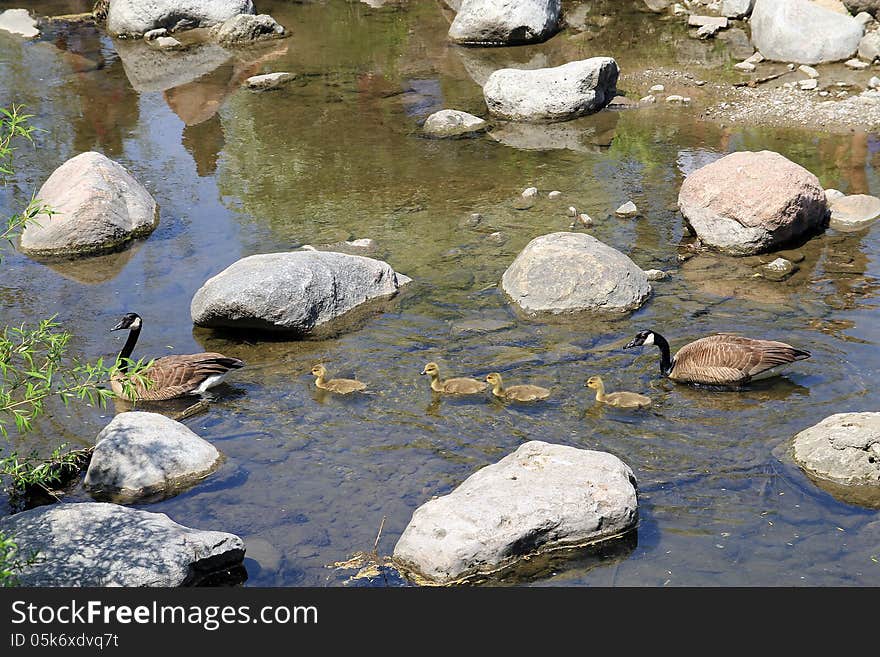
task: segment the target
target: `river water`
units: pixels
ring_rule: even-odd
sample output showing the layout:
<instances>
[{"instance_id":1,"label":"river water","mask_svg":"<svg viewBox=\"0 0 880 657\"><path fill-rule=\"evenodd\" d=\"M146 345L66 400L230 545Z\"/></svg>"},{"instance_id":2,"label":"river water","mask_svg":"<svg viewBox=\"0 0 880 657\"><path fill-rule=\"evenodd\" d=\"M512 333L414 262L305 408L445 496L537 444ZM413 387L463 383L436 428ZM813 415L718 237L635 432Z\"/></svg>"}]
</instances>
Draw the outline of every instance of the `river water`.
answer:
<instances>
[{"instance_id":1,"label":"river water","mask_svg":"<svg viewBox=\"0 0 880 657\"><path fill-rule=\"evenodd\" d=\"M627 75L648 69L688 71L694 79L735 80L736 40L696 41L681 23L641 12L636 2L592 2L579 22L538 47L466 50L446 43L450 12L441 2L417 0L378 7L340 0L304 4L261 0L257 7L291 29L293 37L239 53L205 53L163 74L145 58L144 44L115 42L89 24L53 23L29 43L0 32L0 102L24 104L42 132L17 154L17 174L0 193L0 209L13 213L63 161L83 151L97 150L125 165L160 203L160 224L154 233L121 253L73 262L41 263L7 252L0 284L4 325L55 314L75 335L73 347L88 358L116 355L125 336L108 331L125 312L139 312L146 323L134 357L213 350L246 360L247 366L229 376L208 412L184 421L227 456L222 469L185 493L144 507L188 526L234 532L247 540L248 586L341 586L352 573L327 567L372 546L384 516L378 552L389 555L415 508L532 439L608 451L629 464L638 477L640 524L633 540L597 555L563 561L503 582L542 585L880 585L880 524L876 505L822 490L792 463L786 451L794 434L835 412L877 410L880 394L869 385L880 366L877 298L880 227L853 233L828 232L797 248L804 257L797 274L781 284L752 277L763 258L732 259L710 254L678 262L689 240L675 202L684 175L730 151L772 149L813 171L825 187L878 195L878 135L725 124L700 120L699 88L680 78L666 90L695 96L692 105L606 111L569 123L460 140L428 140L418 132L430 112L450 107L486 116L480 85L491 71L502 66L551 66L596 55L615 56L622 70L621 92L639 99L650 86ZM367 237L378 243L374 254L415 281L390 307L358 329L331 340L271 341L192 328L189 301L204 281L243 256ZM529 239L570 227L569 205L595 218L589 233L629 255L639 266L671 271L642 310L614 321L578 317L564 321L532 321L514 313L497 286L503 272ZM657 352L621 349L637 331L650 327L666 335L674 347L718 330L782 340L814 354L781 377L740 392L713 392L676 385L659 378ZM446 376L503 372L507 383L528 382L551 387L552 398L537 405L505 405L488 398L436 399L419 373L427 361L438 360ZM89 446L115 410L76 406L52 408L32 434L12 439L18 450ZM652 411L634 413L596 406L584 381L600 373L610 388L645 392L656 400ZM367 381L372 394L344 397L317 395L309 369L318 360L333 374ZM299 77L281 90L259 94L240 88L246 76L286 70ZM49 15L89 10L90 2L30 2L35 11ZM621 220L612 211L630 199L642 216ZM542 193L524 210L519 193L534 184ZM66 499L90 499L77 488Z\"/></svg>"}]
</instances>

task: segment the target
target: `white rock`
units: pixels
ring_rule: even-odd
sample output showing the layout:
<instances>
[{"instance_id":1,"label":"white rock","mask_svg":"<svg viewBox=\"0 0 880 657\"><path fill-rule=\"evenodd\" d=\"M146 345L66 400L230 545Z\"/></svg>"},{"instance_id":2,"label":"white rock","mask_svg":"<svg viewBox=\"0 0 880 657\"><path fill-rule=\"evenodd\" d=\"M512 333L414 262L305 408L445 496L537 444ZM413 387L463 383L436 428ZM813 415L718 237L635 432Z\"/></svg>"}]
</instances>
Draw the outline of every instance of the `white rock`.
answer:
<instances>
[{"instance_id":1,"label":"white rock","mask_svg":"<svg viewBox=\"0 0 880 657\"><path fill-rule=\"evenodd\" d=\"M865 26L870 23L874 20L873 16L870 13L862 11L855 15L854 18L855 20Z\"/></svg>"},{"instance_id":2,"label":"white rock","mask_svg":"<svg viewBox=\"0 0 880 657\"><path fill-rule=\"evenodd\" d=\"M743 61L733 65L733 68L745 72L751 72L755 71L756 67L755 65L747 61Z\"/></svg>"},{"instance_id":3,"label":"white rock","mask_svg":"<svg viewBox=\"0 0 880 657\"><path fill-rule=\"evenodd\" d=\"M666 97L666 103L683 103L686 99L680 95L674 94Z\"/></svg>"},{"instance_id":4,"label":"white rock","mask_svg":"<svg viewBox=\"0 0 880 657\"><path fill-rule=\"evenodd\" d=\"M530 70L514 69L500 69L491 74L483 89L484 98L491 114L507 120L544 122L563 121L598 111L607 105L616 94L616 85L619 73L616 61L608 57L594 57L586 60L576 61L556 67Z\"/></svg>"},{"instance_id":5,"label":"white rock","mask_svg":"<svg viewBox=\"0 0 880 657\"><path fill-rule=\"evenodd\" d=\"M183 48L182 43L175 38L170 36L160 36L152 40L152 41L157 47L166 50L173 50Z\"/></svg>"},{"instance_id":6,"label":"white rock","mask_svg":"<svg viewBox=\"0 0 880 657\"><path fill-rule=\"evenodd\" d=\"M800 432L793 438L793 458L800 466L814 477L847 486L880 486L880 413L874 412L837 413Z\"/></svg>"},{"instance_id":7,"label":"white rock","mask_svg":"<svg viewBox=\"0 0 880 657\"><path fill-rule=\"evenodd\" d=\"M693 14L688 16L688 26L693 27L700 27L711 26L717 30L728 28L728 19L724 17L708 16Z\"/></svg>"},{"instance_id":8,"label":"white rock","mask_svg":"<svg viewBox=\"0 0 880 657\"><path fill-rule=\"evenodd\" d=\"M829 203L834 199L839 198L846 195L842 192L833 188L825 189L826 198Z\"/></svg>"},{"instance_id":9,"label":"white rock","mask_svg":"<svg viewBox=\"0 0 880 657\"><path fill-rule=\"evenodd\" d=\"M39 35L39 31L36 26L37 22L29 13L26 9L9 9L0 13L0 31L4 31L27 38L32 38Z\"/></svg>"},{"instance_id":10,"label":"white rock","mask_svg":"<svg viewBox=\"0 0 880 657\"><path fill-rule=\"evenodd\" d=\"M863 70L869 68L870 64L855 58L848 60L844 64L849 68L855 70Z\"/></svg>"},{"instance_id":11,"label":"white rock","mask_svg":"<svg viewBox=\"0 0 880 657\"><path fill-rule=\"evenodd\" d=\"M864 229L874 223L880 216L880 199L874 196L859 194L855 195L846 195L829 199L831 213L829 225L836 230L845 231L856 231Z\"/></svg>"},{"instance_id":12,"label":"white rock","mask_svg":"<svg viewBox=\"0 0 880 657\"><path fill-rule=\"evenodd\" d=\"M639 103L650 104L656 103L656 97L650 94L640 99Z\"/></svg>"},{"instance_id":13,"label":"white rock","mask_svg":"<svg viewBox=\"0 0 880 657\"><path fill-rule=\"evenodd\" d=\"M277 88L285 84L296 77L288 72L275 72L248 77L245 81L245 86L252 91L263 91Z\"/></svg>"},{"instance_id":14,"label":"white rock","mask_svg":"<svg viewBox=\"0 0 880 657\"><path fill-rule=\"evenodd\" d=\"M423 126L423 131L426 135L437 138L445 138L476 133L485 130L488 126L487 122L481 118L460 110L444 109L430 115L426 120Z\"/></svg>"},{"instance_id":15,"label":"white rock","mask_svg":"<svg viewBox=\"0 0 880 657\"><path fill-rule=\"evenodd\" d=\"M575 217L578 215L578 211L574 206L570 206L568 209L568 215L571 217Z\"/></svg>"},{"instance_id":16,"label":"white rock","mask_svg":"<svg viewBox=\"0 0 880 657\"><path fill-rule=\"evenodd\" d=\"M656 84L651 87L650 87L649 91L652 93L660 93L664 91L665 91L665 86L661 84Z\"/></svg>"},{"instance_id":17,"label":"white rock","mask_svg":"<svg viewBox=\"0 0 880 657\"><path fill-rule=\"evenodd\" d=\"M627 201L627 202L618 207L615 211L615 214L620 217L633 217L638 216L639 212L636 205L631 201Z\"/></svg>"},{"instance_id":18,"label":"white rock","mask_svg":"<svg viewBox=\"0 0 880 657\"><path fill-rule=\"evenodd\" d=\"M562 313L587 311L610 312L626 312L640 307L650 295L651 289L643 272L625 255L590 236L581 233L559 232L532 239L502 276L502 290L526 313Z\"/></svg>"},{"instance_id":19,"label":"white rock","mask_svg":"<svg viewBox=\"0 0 880 657\"><path fill-rule=\"evenodd\" d=\"M528 187L520 194L524 198L534 198L538 196L539 192L536 187Z\"/></svg>"},{"instance_id":20,"label":"white rock","mask_svg":"<svg viewBox=\"0 0 880 657\"><path fill-rule=\"evenodd\" d=\"M523 559L561 547L591 544L619 537L634 527L638 518L636 480L630 468L611 454L530 440L497 463L480 469L449 494L430 500L417 509L394 549L393 559L402 570L435 584L447 584L480 574L487 574L509 566Z\"/></svg>"},{"instance_id":21,"label":"white rock","mask_svg":"<svg viewBox=\"0 0 880 657\"><path fill-rule=\"evenodd\" d=\"M645 274L648 280L653 282L666 279L670 276L668 273L662 270L654 269L645 270Z\"/></svg>"},{"instance_id":22,"label":"white rock","mask_svg":"<svg viewBox=\"0 0 880 657\"><path fill-rule=\"evenodd\" d=\"M876 77L877 76L873 76L869 79L868 86L868 87L872 89L876 89L880 88L880 78Z\"/></svg>"},{"instance_id":23,"label":"white rock","mask_svg":"<svg viewBox=\"0 0 880 657\"><path fill-rule=\"evenodd\" d=\"M557 190L554 190L548 193L548 199L554 200L562 197L562 192Z\"/></svg>"},{"instance_id":24,"label":"white rock","mask_svg":"<svg viewBox=\"0 0 880 657\"><path fill-rule=\"evenodd\" d=\"M806 65L802 65L798 67L798 70L805 74L810 78L815 79L819 77L818 71L814 68L810 66Z\"/></svg>"},{"instance_id":25,"label":"white rock","mask_svg":"<svg viewBox=\"0 0 880 657\"><path fill-rule=\"evenodd\" d=\"M857 50L864 31L864 26L850 17L829 10L807 0L756 0L750 20L752 43L770 60L811 64L844 60L852 56Z\"/></svg>"},{"instance_id":26,"label":"white rock","mask_svg":"<svg viewBox=\"0 0 880 657\"><path fill-rule=\"evenodd\" d=\"M558 30L561 16L561 0L519 0L515 3L504 0L463 0L448 32L448 38L455 43L475 45L517 45L544 41Z\"/></svg>"},{"instance_id":27,"label":"white rock","mask_svg":"<svg viewBox=\"0 0 880 657\"><path fill-rule=\"evenodd\" d=\"M135 411L120 413L98 434L95 447L84 481L85 488L93 495L102 499L129 503L147 499L168 497L204 478L218 467L221 457L219 450L183 425L161 414Z\"/></svg>"},{"instance_id":28,"label":"white rock","mask_svg":"<svg viewBox=\"0 0 880 657\"><path fill-rule=\"evenodd\" d=\"M806 80L802 80L797 83L800 89L805 91L814 90L817 88L818 84L817 80L813 79Z\"/></svg>"},{"instance_id":29,"label":"white rock","mask_svg":"<svg viewBox=\"0 0 880 657\"><path fill-rule=\"evenodd\" d=\"M765 57L758 51L757 51L743 61L756 65L765 61Z\"/></svg>"}]
</instances>

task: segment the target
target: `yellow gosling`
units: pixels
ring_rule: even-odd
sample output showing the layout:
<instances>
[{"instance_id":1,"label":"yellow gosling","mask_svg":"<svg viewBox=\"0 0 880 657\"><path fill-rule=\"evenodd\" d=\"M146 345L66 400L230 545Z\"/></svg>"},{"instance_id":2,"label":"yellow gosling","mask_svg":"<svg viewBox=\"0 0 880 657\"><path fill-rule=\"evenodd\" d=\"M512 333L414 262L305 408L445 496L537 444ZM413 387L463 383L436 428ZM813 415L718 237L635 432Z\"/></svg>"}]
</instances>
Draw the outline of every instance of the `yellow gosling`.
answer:
<instances>
[{"instance_id":1,"label":"yellow gosling","mask_svg":"<svg viewBox=\"0 0 880 657\"><path fill-rule=\"evenodd\" d=\"M596 390L596 401L620 408L641 408L650 406L652 402L649 397L636 393L621 391L622 392L606 393L602 379L598 376L591 376L587 381L585 385L590 388Z\"/></svg>"},{"instance_id":2,"label":"yellow gosling","mask_svg":"<svg viewBox=\"0 0 880 657\"><path fill-rule=\"evenodd\" d=\"M486 378L487 382L492 385L492 393L497 397L522 402L543 400L550 396L550 391L546 388L530 384L516 385L506 388L503 385L502 376L498 373L490 373Z\"/></svg>"},{"instance_id":3,"label":"yellow gosling","mask_svg":"<svg viewBox=\"0 0 880 657\"><path fill-rule=\"evenodd\" d=\"M453 378L444 380L440 380L439 367L436 362L428 362L421 373L423 375L429 375L430 379L430 386L433 391L446 394L475 394L483 391L489 386L485 383L475 379L463 377Z\"/></svg>"},{"instance_id":4,"label":"yellow gosling","mask_svg":"<svg viewBox=\"0 0 880 657\"><path fill-rule=\"evenodd\" d=\"M353 392L365 390L368 386L363 382L351 379L326 379L326 368L322 365L316 365L311 370L312 375L316 377L315 384L317 388L339 394L347 394Z\"/></svg>"}]
</instances>

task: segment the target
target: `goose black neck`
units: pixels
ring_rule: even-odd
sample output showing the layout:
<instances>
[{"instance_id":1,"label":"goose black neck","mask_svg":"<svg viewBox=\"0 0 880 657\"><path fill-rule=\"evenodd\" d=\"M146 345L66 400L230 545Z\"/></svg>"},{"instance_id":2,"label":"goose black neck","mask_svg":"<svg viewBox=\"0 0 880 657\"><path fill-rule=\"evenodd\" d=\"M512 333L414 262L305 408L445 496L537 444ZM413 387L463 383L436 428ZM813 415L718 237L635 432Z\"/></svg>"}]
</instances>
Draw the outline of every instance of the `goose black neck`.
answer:
<instances>
[{"instance_id":1,"label":"goose black neck","mask_svg":"<svg viewBox=\"0 0 880 657\"><path fill-rule=\"evenodd\" d=\"M135 329L130 329L128 337L126 342L119 354L117 358L117 362L119 365L119 372L126 373L128 369L128 361L133 351L138 339L140 331L140 327Z\"/></svg>"},{"instance_id":2,"label":"goose black neck","mask_svg":"<svg viewBox=\"0 0 880 657\"><path fill-rule=\"evenodd\" d=\"M668 341L662 336L654 332L654 344L659 348L661 355L660 369L662 375L667 376L672 368L672 361L670 353L670 349Z\"/></svg>"}]
</instances>

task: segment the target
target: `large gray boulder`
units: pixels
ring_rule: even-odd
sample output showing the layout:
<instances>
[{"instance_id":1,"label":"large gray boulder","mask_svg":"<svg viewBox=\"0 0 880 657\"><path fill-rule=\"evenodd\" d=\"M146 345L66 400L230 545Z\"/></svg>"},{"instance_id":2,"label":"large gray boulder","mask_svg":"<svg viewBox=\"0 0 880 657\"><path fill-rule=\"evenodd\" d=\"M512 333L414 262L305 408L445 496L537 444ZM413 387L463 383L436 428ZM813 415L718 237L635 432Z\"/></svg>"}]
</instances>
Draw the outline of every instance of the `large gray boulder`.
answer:
<instances>
[{"instance_id":1,"label":"large gray boulder","mask_svg":"<svg viewBox=\"0 0 880 657\"><path fill-rule=\"evenodd\" d=\"M530 440L496 463L485 467L470 476L450 494L426 502L416 510L394 549L393 560L402 571L427 583L446 584L498 571L524 558L562 548L590 545L620 537L635 527L638 519L636 479L631 469L617 457L607 453Z\"/></svg>"},{"instance_id":2,"label":"large gray boulder","mask_svg":"<svg viewBox=\"0 0 880 657\"><path fill-rule=\"evenodd\" d=\"M516 69L500 69L491 74L483 89L484 98L491 114L505 120L531 122L550 122L563 121L595 112L606 106L617 93L616 86L619 74L617 63L611 57L594 57L554 67L530 70Z\"/></svg>"},{"instance_id":3,"label":"large gray boulder","mask_svg":"<svg viewBox=\"0 0 880 657\"><path fill-rule=\"evenodd\" d=\"M287 30L268 14L251 15L247 14L239 14L212 28L211 33L214 39L221 45L227 47L233 47L251 44L269 39L281 38L287 35Z\"/></svg>"},{"instance_id":4,"label":"large gray boulder","mask_svg":"<svg viewBox=\"0 0 880 657\"><path fill-rule=\"evenodd\" d=\"M56 587L137 587L142 586L169 587L196 584L210 574L242 565L245 546L240 538L230 533L192 529L173 522L165 514L148 512L108 503L63 503L37 508L0 519L0 532L15 539L21 559L35 552L38 558L16 576L21 586Z\"/></svg>"},{"instance_id":5,"label":"large gray boulder","mask_svg":"<svg viewBox=\"0 0 880 657\"><path fill-rule=\"evenodd\" d=\"M197 435L184 425L161 414L135 411L120 413L98 434L94 451L84 481L85 488L95 497L121 502L130 502L167 497L204 478L216 469L221 462L221 454L214 446Z\"/></svg>"},{"instance_id":6,"label":"large gray boulder","mask_svg":"<svg viewBox=\"0 0 880 657\"><path fill-rule=\"evenodd\" d=\"M56 169L38 191L37 198L57 213L52 215L40 214L22 230L20 249L27 254L39 256L64 256L96 253L115 249L136 237L147 235L158 225L158 207L150 193L121 165L99 153L87 152L73 157Z\"/></svg>"},{"instance_id":7,"label":"large gray boulder","mask_svg":"<svg viewBox=\"0 0 880 657\"><path fill-rule=\"evenodd\" d=\"M621 313L639 308L652 293L645 272L627 256L586 233L558 232L532 239L502 275L502 288L515 304L528 313L567 313L585 311Z\"/></svg>"},{"instance_id":8,"label":"large gray boulder","mask_svg":"<svg viewBox=\"0 0 880 657\"><path fill-rule=\"evenodd\" d=\"M798 433L793 439L793 458L801 467L816 478L850 486L880 486L880 412L857 412L831 415L817 424Z\"/></svg>"},{"instance_id":9,"label":"large gray boulder","mask_svg":"<svg viewBox=\"0 0 880 657\"><path fill-rule=\"evenodd\" d=\"M246 328L289 332L301 335L308 334L341 317L370 300L391 297L410 279L397 273L385 262L361 256L333 252L300 251L254 255L241 259L207 281L195 294L191 304L192 319L196 325L215 328Z\"/></svg>"},{"instance_id":10,"label":"large gray boulder","mask_svg":"<svg viewBox=\"0 0 880 657\"><path fill-rule=\"evenodd\" d=\"M557 31L560 23L561 5L560 0L518 0L514 3L507 0L463 0L452 23L448 32L449 39L455 43L471 45L517 45L544 41Z\"/></svg>"},{"instance_id":11,"label":"large gray boulder","mask_svg":"<svg viewBox=\"0 0 880 657\"><path fill-rule=\"evenodd\" d=\"M110 0L107 18L107 31L114 36L140 36L153 29L164 28L170 31L200 27L211 27L239 14L254 14L255 10L252 0Z\"/></svg>"},{"instance_id":12,"label":"large gray boulder","mask_svg":"<svg viewBox=\"0 0 880 657\"><path fill-rule=\"evenodd\" d=\"M766 59L803 64L814 64L848 59L855 53L864 32L864 26L853 18L833 11L807 0L756 0L750 19L752 42Z\"/></svg>"},{"instance_id":13,"label":"large gray boulder","mask_svg":"<svg viewBox=\"0 0 880 657\"><path fill-rule=\"evenodd\" d=\"M678 199L679 207L692 231L707 245L732 255L747 255L773 250L787 242L814 232L825 224L827 213L825 194L816 176L779 154L771 151L732 153L691 173L683 182Z\"/></svg>"}]
</instances>

